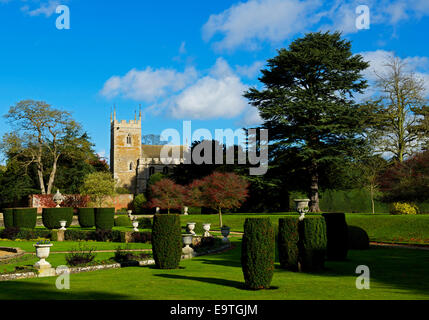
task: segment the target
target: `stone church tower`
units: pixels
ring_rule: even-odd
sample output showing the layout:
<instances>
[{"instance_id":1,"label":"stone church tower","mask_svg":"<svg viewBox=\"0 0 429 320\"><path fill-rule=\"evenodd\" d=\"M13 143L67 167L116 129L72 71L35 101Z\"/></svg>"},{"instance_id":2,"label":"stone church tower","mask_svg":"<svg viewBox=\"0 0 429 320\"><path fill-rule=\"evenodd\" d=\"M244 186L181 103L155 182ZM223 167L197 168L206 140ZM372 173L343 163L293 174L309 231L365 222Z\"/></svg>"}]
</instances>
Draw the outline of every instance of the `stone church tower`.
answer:
<instances>
[{"instance_id":1,"label":"stone church tower","mask_svg":"<svg viewBox=\"0 0 429 320\"><path fill-rule=\"evenodd\" d=\"M184 153L189 150L186 146L168 145L168 154L174 159L168 164L164 164L160 156L162 149L166 147L165 145L142 145L142 123L141 110L137 121L137 114L135 114L134 120L116 120L116 111L114 110L113 115L110 120L111 125L110 130L111 137L110 160L110 165L111 171L116 182L116 187L120 187L128 189L130 193L137 194L146 191L148 181L151 175L158 172L166 174L170 173L173 167L184 162ZM179 155L179 157L174 158L175 155Z\"/></svg>"},{"instance_id":2,"label":"stone church tower","mask_svg":"<svg viewBox=\"0 0 429 320\"><path fill-rule=\"evenodd\" d=\"M134 193L137 185L136 172L138 159L140 158L141 152L141 134L142 130L141 121L141 110L139 113L139 120L135 115L135 119L128 121L124 120L118 121L116 118L116 111L113 112L113 120L111 115L111 140L110 161L111 169L114 178L117 182L117 186L123 187L128 189Z\"/></svg>"}]
</instances>

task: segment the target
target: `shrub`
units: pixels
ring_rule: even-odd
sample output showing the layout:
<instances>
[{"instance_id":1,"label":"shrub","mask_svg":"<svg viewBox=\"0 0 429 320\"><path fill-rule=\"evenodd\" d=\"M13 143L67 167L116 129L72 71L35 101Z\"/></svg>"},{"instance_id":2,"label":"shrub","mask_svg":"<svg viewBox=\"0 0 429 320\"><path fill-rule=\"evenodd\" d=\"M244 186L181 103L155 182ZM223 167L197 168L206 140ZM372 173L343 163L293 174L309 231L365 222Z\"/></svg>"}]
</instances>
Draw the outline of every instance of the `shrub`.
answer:
<instances>
[{"instance_id":1,"label":"shrub","mask_svg":"<svg viewBox=\"0 0 429 320\"><path fill-rule=\"evenodd\" d=\"M367 232L363 229L359 227L355 226L348 226L348 247L349 249L358 250L364 250L369 249L369 238Z\"/></svg>"},{"instance_id":2,"label":"shrub","mask_svg":"<svg viewBox=\"0 0 429 320\"><path fill-rule=\"evenodd\" d=\"M36 225L37 219L37 208L15 208L13 211L13 219L14 227L19 228L23 228L34 229Z\"/></svg>"},{"instance_id":3,"label":"shrub","mask_svg":"<svg viewBox=\"0 0 429 320\"><path fill-rule=\"evenodd\" d=\"M390 214L395 215L403 215L401 214L410 215L414 215L418 213L418 208L416 205L408 203L396 202L394 204L393 202L390 208Z\"/></svg>"},{"instance_id":4,"label":"shrub","mask_svg":"<svg viewBox=\"0 0 429 320\"><path fill-rule=\"evenodd\" d=\"M13 227L9 227L1 231L0 234L2 239L6 239L15 240L17 237L18 232L19 234L20 228Z\"/></svg>"},{"instance_id":5,"label":"shrub","mask_svg":"<svg viewBox=\"0 0 429 320\"><path fill-rule=\"evenodd\" d=\"M144 194L139 194L135 196L133 202L133 206L135 213L140 214L144 212L144 206L147 200Z\"/></svg>"},{"instance_id":6,"label":"shrub","mask_svg":"<svg viewBox=\"0 0 429 320\"><path fill-rule=\"evenodd\" d=\"M90 235L92 231L88 231L72 229L67 229L64 233L64 239L67 241L76 241L83 240L85 241L90 239L91 238Z\"/></svg>"},{"instance_id":7,"label":"shrub","mask_svg":"<svg viewBox=\"0 0 429 320\"><path fill-rule=\"evenodd\" d=\"M47 239L51 239L52 235L51 231L46 230L34 229L27 229L21 228L17 234L16 235L16 239L21 239L30 240L42 238Z\"/></svg>"},{"instance_id":8,"label":"shrub","mask_svg":"<svg viewBox=\"0 0 429 320\"><path fill-rule=\"evenodd\" d=\"M182 245L180 221L180 215L164 215L156 214L153 219L152 238L152 249L156 267L162 269L173 269L178 268L180 262L182 250Z\"/></svg>"},{"instance_id":9,"label":"shrub","mask_svg":"<svg viewBox=\"0 0 429 320\"><path fill-rule=\"evenodd\" d=\"M113 228L114 224L114 219L115 209L113 208L95 208L95 223L96 229L105 230L110 230Z\"/></svg>"},{"instance_id":10,"label":"shrub","mask_svg":"<svg viewBox=\"0 0 429 320\"><path fill-rule=\"evenodd\" d=\"M116 226L120 226L131 227L132 225L132 223L129 217L124 215L120 215L122 216L117 216L114 220L114 225Z\"/></svg>"},{"instance_id":11,"label":"shrub","mask_svg":"<svg viewBox=\"0 0 429 320\"><path fill-rule=\"evenodd\" d=\"M72 249L71 252L65 255L65 258L69 266L74 266L85 265L91 262L95 259L96 253L92 252L96 249L92 248L86 247L79 244L79 247L76 249Z\"/></svg>"},{"instance_id":12,"label":"shrub","mask_svg":"<svg viewBox=\"0 0 429 320\"><path fill-rule=\"evenodd\" d=\"M299 252L298 245L299 238L298 229L298 223L299 221L297 217L286 217L279 219L278 232L278 246L280 266L285 269L288 269L294 271L298 271Z\"/></svg>"},{"instance_id":13,"label":"shrub","mask_svg":"<svg viewBox=\"0 0 429 320\"><path fill-rule=\"evenodd\" d=\"M139 222L139 228L144 229L151 229L152 227L152 219L150 218L140 218L136 220Z\"/></svg>"},{"instance_id":14,"label":"shrub","mask_svg":"<svg viewBox=\"0 0 429 320\"><path fill-rule=\"evenodd\" d=\"M120 231L116 230L114 230L98 229L94 231L89 233L89 240L93 240L101 242L123 242L123 239Z\"/></svg>"},{"instance_id":15,"label":"shrub","mask_svg":"<svg viewBox=\"0 0 429 320\"><path fill-rule=\"evenodd\" d=\"M3 209L3 215L4 227L6 228L10 228L14 226L13 219L13 209L11 208L5 208L7 209Z\"/></svg>"},{"instance_id":16,"label":"shrub","mask_svg":"<svg viewBox=\"0 0 429 320\"><path fill-rule=\"evenodd\" d=\"M124 248L120 247L118 247L113 258L115 262L122 263L132 261L137 261L146 259L150 257L150 254L142 252L131 252L127 250L129 250L129 246L128 245Z\"/></svg>"},{"instance_id":17,"label":"shrub","mask_svg":"<svg viewBox=\"0 0 429 320\"><path fill-rule=\"evenodd\" d=\"M68 221L66 225L68 228L71 224L73 219L73 209L71 208L43 208L42 215L43 224L46 228L51 230L53 229L57 229L61 228L60 222L58 221L64 220Z\"/></svg>"},{"instance_id":18,"label":"shrub","mask_svg":"<svg viewBox=\"0 0 429 320\"><path fill-rule=\"evenodd\" d=\"M93 208L78 208L78 213L79 225L83 228L91 228L95 226L95 209Z\"/></svg>"},{"instance_id":19,"label":"shrub","mask_svg":"<svg viewBox=\"0 0 429 320\"><path fill-rule=\"evenodd\" d=\"M191 215L200 215L201 213L201 207L188 207L188 214Z\"/></svg>"},{"instance_id":20,"label":"shrub","mask_svg":"<svg viewBox=\"0 0 429 320\"><path fill-rule=\"evenodd\" d=\"M347 256L348 246L348 229L344 213L326 213L321 215L325 218L326 225L327 241L327 260L346 260Z\"/></svg>"},{"instance_id":21,"label":"shrub","mask_svg":"<svg viewBox=\"0 0 429 320\"><path fill-rule=\"evenodd\" d=\"M241 263L246 286L251 289L258 289L269 288L271 283L274 271L275 245L274 234L274 230L269 218L246 218L244 225L244 233L242 243Z\"/></svg>"},{"instance_id":22,"label":"shrub","mask_svg":"<svg viewBox=\"0 0 429 320\"><path fill-rule=\"evenodd\" d=\"M151 242L152 237L152 233L150 232L133 232L131 235L131 242L140 243L144 243Z\"/></svg>"},{"instance_id":23,"label":"shrub","mask_svg":"<svg viewBox=\"0 0 429 320\"><path fill-rule=\"evenodd\" d=\"M318 271L324 268L324 264L327 244L326 227L325 219L322 217L306 217L305 219L299 222L299 240L298 244L302 271Z\"/></svg>"}]
</instances>

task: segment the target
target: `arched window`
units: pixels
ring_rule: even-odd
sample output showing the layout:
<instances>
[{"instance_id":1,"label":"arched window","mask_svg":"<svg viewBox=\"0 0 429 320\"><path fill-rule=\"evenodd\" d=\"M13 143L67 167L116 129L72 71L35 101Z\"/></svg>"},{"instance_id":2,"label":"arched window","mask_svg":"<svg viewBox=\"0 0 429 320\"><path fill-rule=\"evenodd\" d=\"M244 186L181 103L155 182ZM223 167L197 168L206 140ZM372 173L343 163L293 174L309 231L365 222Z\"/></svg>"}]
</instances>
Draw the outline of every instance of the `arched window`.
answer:
<instances>
[{"instance_id":1,"label":"arched window","mask_svg":"<svg viewBox=\"0 0 429 320\"><path fill-rule=\"evenodd\" d=\"M132 171L133 169L133 164L131 161L129 165L129 170Z\"/></svg>"},{"instance_id":2,"label":"arched window","mask_svg":"<svg viewBox=\"0 0 429 320\"><path fill-rule=\"evenodd\" d=\"M149 176L153 175L155 172L155 168L154 167L150 167L149 170Z\"/></svg>"},{"instance_id":3,"label":"arched window","mask_svg":"<svg viewBox=\"0 0 429 320\"><path fill-rule=\"evenodd\" d=\"M166 165L163 169L163 174L168 174L169 170L167 166Z\"/></svg>"},{"instance_id":4,"label":"arched window","mask_svg":"<svg viewBox=\"0 0 429 320\"><path fill-rule=\"evenodd\" d=\"M126 140L127 145L131 145L131 136L132 135L128 134Z\"/></svg>"}]
</instances>

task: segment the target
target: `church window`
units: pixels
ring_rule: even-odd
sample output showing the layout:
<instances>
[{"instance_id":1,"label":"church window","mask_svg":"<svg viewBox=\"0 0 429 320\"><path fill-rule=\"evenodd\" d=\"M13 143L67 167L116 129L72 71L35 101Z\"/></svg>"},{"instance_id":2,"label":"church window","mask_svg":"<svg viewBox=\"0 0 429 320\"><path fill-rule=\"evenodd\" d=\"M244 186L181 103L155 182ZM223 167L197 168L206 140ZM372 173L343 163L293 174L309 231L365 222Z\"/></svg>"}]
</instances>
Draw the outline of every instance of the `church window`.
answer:
<instances>
[{"instance_id":1,"label":"church window","mask_svg":"<svg viewBox=\"0 0 429 320\"><path fill-rule=\"evenodd\" d=\"M129 165L129 170L132 171L133 169L133 165L132 161Z\"/></svg>"},{"instance_id":2,"label":"church window","mask_svg":"<svg viewBox=\"0 0 429 320\"><path fill-rule=\"evenodd\" d=\"M130 134L128 134L126 140L127 145L131 145L131 138Z\"/></svg>"}]
</instances>

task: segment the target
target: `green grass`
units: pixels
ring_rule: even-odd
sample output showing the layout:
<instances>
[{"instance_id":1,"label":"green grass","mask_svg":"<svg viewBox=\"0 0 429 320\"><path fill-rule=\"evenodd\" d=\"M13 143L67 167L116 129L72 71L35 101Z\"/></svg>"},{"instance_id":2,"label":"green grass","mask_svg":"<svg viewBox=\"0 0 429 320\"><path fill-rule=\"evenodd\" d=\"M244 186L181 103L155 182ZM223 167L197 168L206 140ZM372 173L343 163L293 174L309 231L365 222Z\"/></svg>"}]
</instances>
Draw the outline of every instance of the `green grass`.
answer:
<instances>
[{"instance_id":1,"label":"green grass","mask_svg":"<svg viewBox=\"0 0 429 320\"><path fill-rule=\"evenodd\" d=\"M57 290L55 286L56 278L45 278L0 282L0 299L28 299L34 297L38 299L157 299L161 300L176 299L238 300L243 299L266 299L270 300L285 299L429 299L429 276L427 272L429 267L428 252L423 250L376 248L364 251L350 251L349 260L344 262L327 262L325 271L319 274L295 273L279 269L277 262L272 284L275 288L271 290L251 291L243 289L243 278L240 262L240 240L234 239L237 248L221 254L203 256L181 262L181 269L173 270L160 270L153 267L134 267L111 270L105 270L71 275L70 290ZM371 290L358 290L355 286L356 277L355 270L358 265L367 265L371 272Z\"/></svg>"},{"instance_id":2,"label":"green grass","mask_svg":"<svg viewBox=\"0 0 429 320\"><path fill-rule=\"evenodd\" d=\"M386 214L360 214L350 213L346 215L347 224L351 225L358 226L366 230L371 240L376 241L415 243L429 244L429 215L405 215L397 216ZM271 221L274 225L278 225L278 221L280 217L293 215L298 217L299 214L289 213L277 214L223 214L223 223L231 227L231 231L243 232L244 221L246 217L269 217ZM185 227L187 222L197 222L196 229L197 234L202 234L202 223L212 223L211 230L220 230L218 220L218 215L191 215L187 216L181 216L181 225Z\"/></svg>"}]
</instances>

